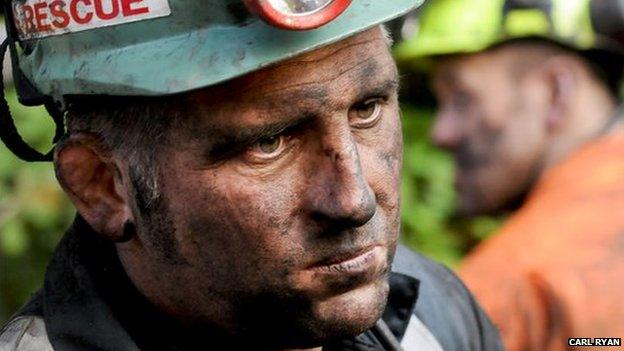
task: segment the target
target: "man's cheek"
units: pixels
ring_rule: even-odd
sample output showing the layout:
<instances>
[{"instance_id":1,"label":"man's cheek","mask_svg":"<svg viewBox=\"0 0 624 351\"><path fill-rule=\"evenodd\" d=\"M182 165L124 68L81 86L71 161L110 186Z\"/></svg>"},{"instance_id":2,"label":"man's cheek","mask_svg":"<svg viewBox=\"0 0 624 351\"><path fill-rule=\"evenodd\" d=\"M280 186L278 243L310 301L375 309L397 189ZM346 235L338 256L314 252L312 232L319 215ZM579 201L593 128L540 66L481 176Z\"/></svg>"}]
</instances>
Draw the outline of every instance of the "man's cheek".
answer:
<instances>
[{"instance_id":1,"label":"man's cheek","mask_svg":"<svg viewBox=\"0 0 624 351\"><path fill-rule=\"evenodd\" d=\"M384 171L386 174L386 182L392 183L398 190L400 179L400 175L402 168L403 142L400 123L397 116L395 123L391 123L386 127L383 140L383 141L378 144L384 146L377 149L376 154L377 158L385 167Z\"/></svg>"},{"instance_id":2,"label":"man's cheek","mask_svg":"<svg viewBox=\"0 0 624 351\"><path fill-rule=\"evenodd\" d=\"M244 181L239 181L211 189L216 191L206 192L200 202L210 204L199 208L192 217L194 232L202 230L213 233L216 246L223 250L252 250L257 253L266 250L272 240L281 236L276 234L280 233L287 222L282 216L289 212L284 209L284 203L279 196L273 196L284 192L284 188L264 188L259 191L254 185Z\"/></svg>"},{"instance_id":3,"label":"man's cheek","mask_svg":"<svg viewBox=\"0 0 624 351\"><path fill-rule=\"evenodd\" d=\"M402 166L402 161L403 143L400 123L397 115L395 119L388 119L392 123L387 123L384 129L383 138L377 145L377 148L373 154L374 162L377 166L377 170L374 175L370 178L371 186L375 189L378 205L382 208L385 213L388 227L388 235L392 235L396 236L398 233L398 226L400 195L400 177Z\"/></svg>"},{"instance_id":4,"label":"man's cheek","mask_svg":"<svg viewBox=\"0 0 624 351\"><path fill-rule=\"evenodd\" d=\"M238 282L242 286L232 288L236 291L239 287L246 291L261 291L268 288L283 285L294 262L289 262L293 249L278 239L286 237L280 234L279 219L270 216L260 217L255 213L253 204L246 202L249 207L240 209L235 212L226 211L217 219L196 221L195 231L205 228L204 233L213 236L210 245L203 245L200 241L197 250L200 254L200 261L204 267L216 270L220 281Z\"/></svg>"},{"instance_id":5,"label":"man's cheek","mask_svg":"<svg viewBox=\"0 0 624 351\"><path fill-rule=\"evenodd\" d=\"M402 128L398 107L395 107L393 113L389 116L387 118L383 128L381 143L379 144L385 146L379 150L378 155L385 160L387 166L393 174L400 174L402 166L403 146L403 141Z\"/></svg>"},{"instance_id":6,"label":"man's cheek","mask_svg":"<svg viewBox=\"0 0 624 351\"><path fill-rule=\"evenodd\" d=\"M241 225L240 215L223 208L217 211L209 212L197 211L189 216L185 230L179 233L182 246L186 249L185 254L190 257L190 261L204 277L213 281L230 282L235 285L246 279L248 284L252 286L255 276L259 275L253 271L261 266L254 254L254 249L250 242L249 228ZM223 286L236 290L236 286L232 287L227 283Z\"/></svg>"}]
</instances>

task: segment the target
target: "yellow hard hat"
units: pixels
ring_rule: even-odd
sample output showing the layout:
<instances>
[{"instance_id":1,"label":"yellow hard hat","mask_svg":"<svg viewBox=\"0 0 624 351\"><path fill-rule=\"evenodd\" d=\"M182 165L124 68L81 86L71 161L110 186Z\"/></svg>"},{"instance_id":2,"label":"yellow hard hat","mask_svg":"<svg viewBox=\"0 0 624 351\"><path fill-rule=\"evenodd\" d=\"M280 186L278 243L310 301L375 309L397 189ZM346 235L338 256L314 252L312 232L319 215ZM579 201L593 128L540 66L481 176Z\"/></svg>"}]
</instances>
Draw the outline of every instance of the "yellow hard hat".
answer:
<instances>
[{"instance_id":1,"label":"yellow hard hat","mask_svg":"<svg viewBox=\"0 0 624 351\"><path fill-rule=\"evenodd\" d=\"M592 25L590 0L430 0L419 15L415 33L407 38L397 46L395 54L398 61L408 61L429 56L478 52L496 44L512 39L530 37L542 37L581 50L596 48L600 43Z\"/></svg>"}]
</instances>

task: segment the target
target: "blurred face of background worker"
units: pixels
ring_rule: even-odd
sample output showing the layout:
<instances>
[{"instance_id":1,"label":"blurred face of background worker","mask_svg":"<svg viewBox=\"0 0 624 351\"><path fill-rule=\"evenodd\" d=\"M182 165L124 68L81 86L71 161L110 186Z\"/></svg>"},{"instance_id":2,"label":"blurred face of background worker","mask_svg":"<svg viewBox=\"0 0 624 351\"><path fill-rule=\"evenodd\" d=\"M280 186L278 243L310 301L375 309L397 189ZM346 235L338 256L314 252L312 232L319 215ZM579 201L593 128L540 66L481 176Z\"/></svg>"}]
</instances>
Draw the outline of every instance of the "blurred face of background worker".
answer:
<instances>
[{"instance_id":1,"label":"blurred face of background worker","mask_svg":"<svg viewBox=\"0 0 624 351\"><path fill-rule=\"evenodd\" d=\"M571 51L546 42L526 40L511 42L474 54L444 56L439 58L433 76L433 87L439 106L431 137L435 144L452 152L457 166L458 213L462 215L477 215L506 209L520 200L543 170L557 162L583 143L599 134L614 112L616 100L585 59Z\"/></svg>"},{"instance_id":2,"label":"blurred face of background worker","mask_svg":"<svg viewBox=\"0 0 624 351\"><path fill-rule=\"evenodd\" d=\"M97 232L118 238L126 222L136 223L138 235L116 247L124 267L136 287L156 306L185 322L214 325L230 335L257 334L279 346L300 347L318 345L319 341L346 335L356 335L372 326L382 313L388 290L387 277L398 234L398 190L402 145L396 93L397 71L381 29L374 29L329 46L220 85L185 95L180 102L182 117L162 142L168 145L159 158L158 184L164 201L149 213L143 211L124 160L105 158L94 140L86 136L75 136L57 155L58 174L81 214ZM89 176L97 169L107 171L96 179Z\"/></svg>"}]
</instances>

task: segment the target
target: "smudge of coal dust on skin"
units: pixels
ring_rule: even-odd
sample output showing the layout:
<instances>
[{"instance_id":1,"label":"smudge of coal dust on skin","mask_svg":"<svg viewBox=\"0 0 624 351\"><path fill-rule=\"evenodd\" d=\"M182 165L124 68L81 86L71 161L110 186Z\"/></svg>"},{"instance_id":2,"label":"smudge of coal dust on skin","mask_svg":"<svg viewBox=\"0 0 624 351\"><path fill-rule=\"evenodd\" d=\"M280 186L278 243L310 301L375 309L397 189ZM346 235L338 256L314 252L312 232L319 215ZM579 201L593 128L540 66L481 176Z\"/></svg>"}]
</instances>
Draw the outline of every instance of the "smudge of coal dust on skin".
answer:
<instances>
[{"instance_id":1,"label":"smudge of coal dust on skin","mask_svg":"<svg viewBox=\"0 0 624 351\"><path fill-rule=\"evenodd\" d=\"M166 200L163 196L159 196L153 199L148 199L147 196L150 192L147 187L144 177L136 167L131 166L129 169L129 175L134 192L134 196L139 216L137 225L139 225L139 230L145 234L149 239L148 244L155 248L169 264L182 264L187 263L178 251L178 246L175 237L175 227L170 215Z\"/></svg>"}]
</instances>

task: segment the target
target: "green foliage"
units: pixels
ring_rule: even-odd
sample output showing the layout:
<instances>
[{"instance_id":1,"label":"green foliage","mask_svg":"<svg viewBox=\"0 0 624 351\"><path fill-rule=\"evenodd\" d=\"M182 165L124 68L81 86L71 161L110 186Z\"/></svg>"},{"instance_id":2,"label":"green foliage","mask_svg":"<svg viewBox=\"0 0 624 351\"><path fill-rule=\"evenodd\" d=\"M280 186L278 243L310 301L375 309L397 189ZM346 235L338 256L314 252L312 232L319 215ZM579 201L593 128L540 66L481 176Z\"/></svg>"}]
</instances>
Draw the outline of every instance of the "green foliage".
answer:
<instances>
[{"instance_id":1,"label":"green foliage","mask_svg":"<svg viewBox=\"0 0 624 351\"><path fill-rule=\"evenodd\" d=\"M22 161L13 156L0 142L0 324L5 320L40 286L45 266L61 235L72 219L74 212L55 179L52 165L43 163L31 164ZM18 128L26 141L42 152L50 149L55 126L42 108L29 108L19 105L14 91L8 91L7 96Z\"/></svg>"},{"instance_id":2,"label":"green foliage","mask_svg":"<svg viewBox=\"0 0 624 351\"><path fill-rule=\"evenodd\" d=\"M433 119L432 111L415 108L411 106L403 106L404 164L402 183L402 213L402 241L415 250L450 266L454 267L471 248L499 227L500 219L484 217L469 220L462 220L453 218L455 200L454 179L454 163L450 155L432 145L429 138L429 133Z\"/></svg>"},{"instance_id":3,"label":"green foliage","mask_svg":"<svg viewBox=\"0 0 624 351\"><path fill-rule=\"evenodd\" d=\"M446 225L446 220L452 215L455 196L453 189L453 162L449 155L431 145L428 137L431 121L431 112L403 106L404 153L404 168L402 182L402 230L404 242L411 247L448 264L453 264L461 258L461 252L458 241L450 234Z\"/></svg>"}]
</instances>

